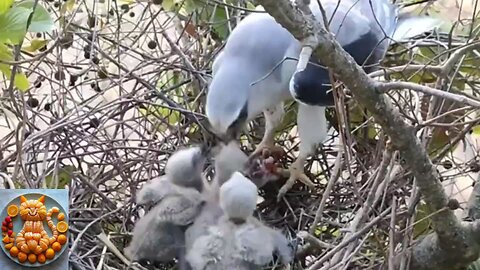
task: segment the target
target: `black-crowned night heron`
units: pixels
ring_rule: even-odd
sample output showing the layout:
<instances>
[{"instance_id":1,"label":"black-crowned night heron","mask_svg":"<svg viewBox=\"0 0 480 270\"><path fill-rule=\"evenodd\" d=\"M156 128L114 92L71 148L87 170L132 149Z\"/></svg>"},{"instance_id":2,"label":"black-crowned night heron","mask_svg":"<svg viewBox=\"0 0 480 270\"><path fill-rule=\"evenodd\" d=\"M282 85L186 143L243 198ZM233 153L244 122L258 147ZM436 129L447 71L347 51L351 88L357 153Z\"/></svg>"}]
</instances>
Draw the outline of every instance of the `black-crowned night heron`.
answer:
<instances>
[{"instance_id":1,"label":"black-crowned night heron","mask_svg":"<svg viewBox=\"0 0 480 270\"><path fill-rule=\"evenodd\" d=\"M314 186L312 182L304 173L304 164L307 158L327 136L327 123L325 115L325 108L334 104L329 77L327 69L313 64L322 63L321 59L313 59L304 71L295 74L296 61L283 61L288 58L298 59L302 45L285 29L266 13L253 13L244 18L231 33L223 49L215 59L212 68L213 78L209 86L206 102L206 114L211 125L217 134L230 140L237 139L245 125L263 112L266 124L264 137L252 155L258 154L263 148L273 147L275 130L284 115L283 102L292 98L298 102L297 125L301 142L297 159L289 167L290 177L279 192L279 199L292 186L297 179L310 186ZM397 7L386 0L320 0L330 21L329 29L346 51L352 55L358 64L363 65L368 73L384 58L391 39L400 40L420 34L437 26L438 21L428 17L400 16ZM311 0L310 8L318 21L323 24L323 20L317 1Z\"/></svg>"},{"instance_id":2,"label":"black-crowned night heron","mask_svg":"<svg viewBox=\"0 0 480 270\"><path fill-rule=\"evenodd\" d=\"M220 205L224 213L216 225L209 227L207 233L197 238L187 253L186 258L191 268L195 270L233 269L240 270L250 270L259 269L273 261L275 255L280 258L281 263L289 263L293 257L292 250L286 238L280 233L267 227L253 217L253 212L256 207L257 195L257 186L239 172L235 172L229 180L220 187Z\"/></svg>"},{"instance_id":3,"label":"black-crowned night heron","mask_svg":"<svg viewBox=\"0 0 480 270\"><path fill-rule=\"evenodd\" d=\"M135 224L132 241L125 250L127 257L134 261L146 260L157 263L171 261L175 258L179 259L180 269L187 269L184 259L185 247L184 233L186 228L193 223L195 219L200 212L204 203L203 187L204 183L203 176L203 167L207 157L205 151L198 146L180 150L170 156L165 169L165 175L153 180L145 185L138 193L136 202L140 205L147 204L156 204L153 208Z\"/></svg>"}]
</instances>

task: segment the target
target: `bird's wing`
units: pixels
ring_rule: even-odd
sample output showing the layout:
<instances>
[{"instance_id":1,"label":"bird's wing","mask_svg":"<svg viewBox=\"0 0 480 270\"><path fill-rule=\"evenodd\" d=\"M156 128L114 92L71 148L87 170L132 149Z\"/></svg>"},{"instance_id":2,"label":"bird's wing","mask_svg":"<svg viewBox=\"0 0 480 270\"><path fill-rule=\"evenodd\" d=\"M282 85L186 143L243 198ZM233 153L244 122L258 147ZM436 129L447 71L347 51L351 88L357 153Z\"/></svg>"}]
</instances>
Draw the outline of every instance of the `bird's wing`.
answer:
<instances>
[{"instance_id":1,"label":"bird's wing","mask_svg":"<svg viewBox=\"0 0 480 270\"><path fill-rule=\"evenodd\" d=\"M235 235L237 254L235 255L244 261L252 263L261 266L270 263L273 259L274 248L271 240L271 236L268 232L267 234L264 225L257 223L251 223L240 226L235 232Z\"/></svg>"},{"instance_id":2,"label":"bird's wing","mask_svg":"<svg viewBox=\"0 0 480 270\"><path fill-rule=\"evenodd\" d=\"M215 58L212 65L212 76L216 76L215 75L220 67L222 62L223 56L223 51L220 51L216 57Z\"/></svg>"},{"instance_id":3,"label":"bird's wing","mask_svg":"<svg viewBox=\"0 0 480 270\"><path fill-rule=\"evenodd\" d=\"M125 255L132 260L138 261L139 260L145 259L153 261L168 261L173 259L177 255L178 247L183 246L183 241L182 232L179 227L157 222L155 212L150 211L136 222L133 231L133 236L129 246L125 250Z\"/></svg>"},{"instance_id":4,"label":"bird's wing","mask_svg":"<svg viewBox=\"0 0 480 270\"><path fill-rule=\"evenodd\" d=\"M280 232L276 230L269 228L271 234L275 249L275 254L279 256L281 260L282 263L286 264L290 263L293 259L294 255L294 250L291 244L284 235Z\"/></svg>"},{"instance_id":5,"label":"bird's wing","mask_svg":"<svg viewBox=\"0 0 480 270\"><path fill-rule=\"evenodd\" d=\"M193 189L189 189L185 188L185 189L179 192L179 194L167 196L156 205L152 210L156 213L157 221L162 222L169 222L178 225L188 225L194 222L195 219L200 212L203 201L203 197L201 193Z\"/></svg>"},{"instance_id":6,"label":"bird's wing","mask_svg":"<svg viewBox=\"0 0 480 270\"><path fill-rule=\"evenodd\" d=\"M177 194L178 192L177 187L166 178L166 176L161 176L150 181L144 184L144 186L137 192L136 199L136 203L140 205L151 203L156 203L171 194Z\"/></svg>"},{"instance_id":7,"label":"bird's wing","mask_svg":"<svg viewBox=\"0 0 480 270\"><path fill-rule=\"evenodd\" d=\"M194 242L192 248L187 251L186 258L189 263L193 269L211 269L206 267L209 265L214 265L221 261L223 258L226 243L224 238L224 234L218 226L214 226L209 229L208 234L200 237Z\"/></svg>"},{"instance_id":8,"label":"bird's wing","mask_svg":"<svg viewBox=\"0 0 480 270\"><path fill-rule=\"evenodd\" d=\"M216 225L219 219L223 214L222 210L217 203L212 202L208 202L204 204L200 213L196 218L194 222L185 232L185 244L187 249L190 249L193 244L195 240L204 235L208 235L208 228L214 225Z\"/></svg>"},{"instance_id":9,"label":"bird's wing","mask_svg":"<svg viewBox=\"0 0 480 270\"><path fill-rule=\"evenodd\" d=\"M343 46L353 43L358 38L365 35L370 29L369 21L366 16L362 15L359 11L359 6L355 7L356 4L349 1L323 0L321 3L326 13L329 24L329 29L335 36L338 42ZM310 8L315 17L322 25L325 23L317 1L311 1Z\"/></svg>"},{"instance_id":10,"label":"bird's wing","mask_svg":"<svg viewBox=\"0 0 480 270\"><path fill-rule=\"evenodd\" d=\"M397 29L396 27L395 32L392 37L393 40L399 42L404 41L432 30L441 26L444 22L439 19L431 17L425 16L414 16L408 13L404 13L399 15Z\"/></svg>"}]
</instances>

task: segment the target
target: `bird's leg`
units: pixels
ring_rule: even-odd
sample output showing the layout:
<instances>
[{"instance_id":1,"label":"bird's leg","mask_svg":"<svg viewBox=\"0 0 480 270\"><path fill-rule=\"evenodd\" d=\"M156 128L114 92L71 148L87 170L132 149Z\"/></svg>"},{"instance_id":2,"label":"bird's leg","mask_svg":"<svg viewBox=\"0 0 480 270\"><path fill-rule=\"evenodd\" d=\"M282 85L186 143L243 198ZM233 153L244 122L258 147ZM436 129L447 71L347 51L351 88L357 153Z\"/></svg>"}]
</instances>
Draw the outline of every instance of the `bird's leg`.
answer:
<instances>
[{"instance_id":1,"label":"bird's leg","mask_svg":"<svg viewBox=\"0 0 480 270\"><path fill-rule=\"evenodd\" d=\"M254 152L249 157L255 157L262 153L264 148L270 149L274 148L274 137L276 129L280 123L284 115L283 101L275 106L267 109L263 112L265 117L265 132L261 142L256 148Z\"/></svg>"},{"instance_id":2,"label":"bird's leg","mask_svg":"<svg viewBox=\"0 0 480 270\"><path fill-rule=\"evenodd\" d=\"M281 188L278 193L277 198L279 201L286 193L286 192L290 190L297 180L301 181L303 183L311 188L315 186L308 176L304 172L304 164L308 155L304 153L300 153L296 160L289 166L288 171L289 177L285 184Z\"/></svg>"},{"instance_id":3,"label":"bird's leg","mask_svg":"<svg viewBox=\"0 0 480 270\"><path fill-rule=\"evenodd\" d=\"M313 153L317 145L325 139L327 134L327 124L325 116L325 107L314 106L310 106L303 104L299 104L297 119L297 124L300 140L300 144L299 155L296 160L288 167L289 177L286 183L281 188L277 197L279 201L287 191L291 189L297 179L303 183L310 187L314 187L314 183L310 179L304 172L304 164L308 156Z\"/></svg>"}]
</instances>

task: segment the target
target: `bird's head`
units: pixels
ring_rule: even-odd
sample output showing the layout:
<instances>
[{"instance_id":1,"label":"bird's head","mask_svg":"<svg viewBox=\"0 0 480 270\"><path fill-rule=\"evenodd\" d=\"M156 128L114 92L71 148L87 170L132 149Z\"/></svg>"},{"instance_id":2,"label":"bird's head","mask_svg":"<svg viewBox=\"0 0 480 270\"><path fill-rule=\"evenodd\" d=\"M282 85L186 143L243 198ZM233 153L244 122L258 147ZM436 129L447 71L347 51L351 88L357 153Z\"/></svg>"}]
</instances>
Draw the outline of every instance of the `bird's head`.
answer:
<instances>
[{"instance_id":1,"label":"bird's head","mask_svg":"<svg viewBox=\"0 0 480 270\"><path fill-rule=\"evenodd\" d=\"M192 187L201 190L203 185L202 175L203 169L207 158L206 147L196 146L179 150L173 154L168 160L165 169L165 174L176 184L186 187Z\"/></svg>"},{"instance_id":2,"label":"bird's head","mask_svg":"<svg viewBox=\"0 0 480 270\"><path fill-rule=\"evenodd\" d=\"M228 181L223 184L220 188L220 195L219 193L220 205L226 215L231 220L242 221L246 221L246 219L252 215L256 207L258 189L256 185L242 174L239 172L235 172Z\"/></svg>"},{"instance_id":3,"label":"bird's head","mask_svg":"<svg viewBox=\"0 0 480 270\"><path fill-rule=\"evenodd\" d=\"M209 86L206 101L206 115L211 126L214 132L226 142L237 139L245 125L249 115L248 108L249 85L247 81L236 77L240 71L236 70L232 71L224 66L216 73Z\"/></svg>"},{"instance_id":4,"label":"bird's head","mask_svg":"<svg viewBox=\"0 0 480 270\"><path fill-rule=\"evenodd\" d=\"M334 106L334 100L333 93L331 89L331 84L328 71L325 67L321 66L319 62L316 59L312 58L304 71L295 73L291 78L289 88L291 94L296 101L308 105L325 106Z\"/></svg>"},{"instance_id":5,"label":"bird's head","mask_svg":"<svg viewBox=\"0 0 480 270\"><path fill-rule=\"evenodd\" d=\"M215 156L215 175L214 182L219 186L223 185L232 175L235 171L242 171L245 167L248 161L248 157L240 148L240 147L236 141L232 141L227 144L219 146L221 147L219 151Z\"/></svg>"}]
</instances>

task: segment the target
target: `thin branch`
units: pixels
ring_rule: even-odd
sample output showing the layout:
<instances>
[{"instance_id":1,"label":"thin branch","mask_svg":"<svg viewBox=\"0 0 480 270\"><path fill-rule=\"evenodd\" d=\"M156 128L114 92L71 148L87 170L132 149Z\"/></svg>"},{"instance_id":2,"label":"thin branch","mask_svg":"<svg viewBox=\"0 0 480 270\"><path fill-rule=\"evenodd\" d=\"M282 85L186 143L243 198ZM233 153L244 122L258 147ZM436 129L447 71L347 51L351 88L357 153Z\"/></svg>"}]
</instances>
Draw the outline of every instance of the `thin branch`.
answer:
<instances>
[{"instance_id":1,"label":"thin branch","mask_svg":"<svg viewBox=\"0 0 480 270\"><path fill-rule=\"evenodd\" d=\"M391 90L398 90L405 89L412 90L439 97L446 99L451 100L477 108L480 108L480 101L478 100L472 99L466 96L451 93L426 86L414 83L408 82L403 82L397 81L399 82L378 82L376 85L376 90L382 93L385 93Z\"/></svg>"}]
</instances>

